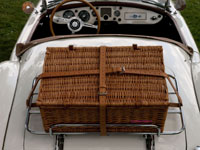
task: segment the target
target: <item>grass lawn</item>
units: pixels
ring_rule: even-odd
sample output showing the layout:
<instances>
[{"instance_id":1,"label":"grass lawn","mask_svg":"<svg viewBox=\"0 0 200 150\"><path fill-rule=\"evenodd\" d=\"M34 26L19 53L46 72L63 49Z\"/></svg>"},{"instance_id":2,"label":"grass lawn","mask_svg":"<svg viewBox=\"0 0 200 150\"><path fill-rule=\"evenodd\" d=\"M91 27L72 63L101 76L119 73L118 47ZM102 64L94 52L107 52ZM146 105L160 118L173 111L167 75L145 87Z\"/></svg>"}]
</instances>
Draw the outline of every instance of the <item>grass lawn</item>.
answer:
<instances>
[{"instance_id":1,"label":"grass lawn","mask_svg":"<svg viewBox=\"0 0 200 150\"><path fill-rule=\"evenodd\" d=\"M0 62L4 60L5 60L9 59L10 55L10 54L17 39L28 17L28 15L24 14L21 9L22 4L26 0L0 0L0 51ZM200 20L200 12L199 14L200 6L200 0L187 0L187 7L182 13L194 37L199 48L200 50L200 24L199 26ZM35 3L36 3L37 0L30 0Z\"/></svg>"},{"instance_id":2,"label":"grass lawn","mask_svg":"<svg viewBox=\"0 0 200 150\"><path fill-rule=\"evenodd\" d=\"M190 29L190 31L191 31L194 38L199 49L200 51L200 0L185 0L187 1L187 5L186 9L182 11L182 14L186 22Z\"/></svg>"},{"instance_id":3,"label":"grass lawn","mask_svg":"<svg viewBox=\"0 0 200 150\"><path fill-rule=\"evenodd\" d=\"M29 16L22 11L22 4L27 0L0 0L0 62L4 60L5 60L9 59L11 52L22 29ZM36 2L38 0L31 1L34 2L34 1Z\"/></svg>"}]
</instances>

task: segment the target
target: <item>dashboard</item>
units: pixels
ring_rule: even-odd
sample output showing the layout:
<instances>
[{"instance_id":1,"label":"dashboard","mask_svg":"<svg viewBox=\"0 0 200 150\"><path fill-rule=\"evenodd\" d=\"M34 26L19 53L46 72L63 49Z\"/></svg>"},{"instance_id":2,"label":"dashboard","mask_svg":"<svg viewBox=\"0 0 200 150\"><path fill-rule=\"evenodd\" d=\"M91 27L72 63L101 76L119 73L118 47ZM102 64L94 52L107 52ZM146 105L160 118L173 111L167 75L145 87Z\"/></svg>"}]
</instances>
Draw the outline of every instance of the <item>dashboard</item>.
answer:
<instances>
[{"instance_id":1,"label":"dashboard","mask_svg":"<svg viewBox=\"0 0 200 150\"><path fill-rule=\"evenodd\" d=\"M152 11L143 9L129 7L115 6L96 6L96 8L100 16L101 21L114 21L118 23L119 24L155 24L161 21L163 17L162 15ZM81 19L82 21L87 23L94 24L97 18L93 10L88 7L83 7L79 8L76 8L59 11L55 13L53 20L54 23L59 24L66 24L66 22L62 19L69 19L73 17L76 17Z\"/></svg>"}]
</instances>

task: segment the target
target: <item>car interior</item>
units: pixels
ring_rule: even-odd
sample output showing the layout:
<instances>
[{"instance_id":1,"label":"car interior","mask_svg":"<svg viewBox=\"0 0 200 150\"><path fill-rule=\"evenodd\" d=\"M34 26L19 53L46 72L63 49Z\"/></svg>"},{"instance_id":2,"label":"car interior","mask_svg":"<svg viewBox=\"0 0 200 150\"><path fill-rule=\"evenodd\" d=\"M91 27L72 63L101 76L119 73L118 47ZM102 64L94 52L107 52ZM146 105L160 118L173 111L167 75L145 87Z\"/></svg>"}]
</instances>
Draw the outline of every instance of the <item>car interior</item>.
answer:
<instances>
[{"instance_id":1,"label":"car interior","mask_svg":"<svg viewBox=\"0 0 200 150\"><path fill-rule=\"evenodd\" d=\"M181 38L176 27L174 22L171 18L167 13L160 11L155 10L151 10L148 8L142 8L133 6L129 6L117 5L116 4L112 6L102 5L94 5L95 8L100 17L101 26L99 34L120 34L139 35L152 36L169 38L179 42L182 42ZM84 6L73 6L67 5L68 7L63 6L55 12L52 22L55 35L60 35L83 34L97 34L97 29L98 23L97 14L88 6L82 5ZM52 16L52 11L49 11L42 17L33 34L31 40L35 40L38 39L52 36L49 25L51 14ZM89 24L91 26L81 26L81 23L85 24Z\"/></svg>"}]
</instances>

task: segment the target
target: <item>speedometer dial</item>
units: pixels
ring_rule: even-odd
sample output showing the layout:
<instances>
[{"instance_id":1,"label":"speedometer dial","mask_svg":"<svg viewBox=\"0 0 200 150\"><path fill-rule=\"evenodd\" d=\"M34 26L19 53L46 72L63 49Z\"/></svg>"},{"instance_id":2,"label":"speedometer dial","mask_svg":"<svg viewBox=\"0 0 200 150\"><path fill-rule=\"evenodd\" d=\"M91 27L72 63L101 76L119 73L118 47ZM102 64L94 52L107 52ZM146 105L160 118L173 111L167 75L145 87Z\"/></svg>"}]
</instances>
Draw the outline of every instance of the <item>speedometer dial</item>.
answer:
<instances>
[{"instance_id":1,"label":"speedometer dial","mask_svg":"<svg viewBox=\"0 0 200 150\"><path fill-rule=\"evenodd\" d=\"M75 16L74 12L70 10L68 10L64 12L63 15L64 18L70 19L70 18Z\"/></svg>"},{"instance_id":2,"label":"speedometer dial","mask_svg":"<svg viewBox=\"0 0 200 150\"><path fill-rule=\"evenodd\" d=\"M81 20L85 22L88 22L90 18L90 14L85 10L81 10L83 11L80 11L78 15Z\"/></svg>"}]
</instances>

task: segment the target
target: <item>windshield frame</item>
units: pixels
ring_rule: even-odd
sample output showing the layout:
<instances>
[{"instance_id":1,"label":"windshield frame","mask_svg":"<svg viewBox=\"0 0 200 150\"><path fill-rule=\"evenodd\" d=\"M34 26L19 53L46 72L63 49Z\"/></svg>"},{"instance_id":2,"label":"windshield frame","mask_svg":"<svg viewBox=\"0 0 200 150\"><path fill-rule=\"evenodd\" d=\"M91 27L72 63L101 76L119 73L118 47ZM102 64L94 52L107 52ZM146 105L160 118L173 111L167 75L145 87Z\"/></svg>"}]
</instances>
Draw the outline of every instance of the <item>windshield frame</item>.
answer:
<instances>
[{"instance_id":1,"label":"windshield frame","mask_svg":"<svg viewBox=\"0 0 200 150\"><path fill-rule=\"evenodd\" d=\"M124 2L137 3L142 4L146 4L155 6L160 8L163 9L167 10L167 9L169 5L169 0L125 0L127 1L123 1ZM64 0L42 0L42 10L45 10L50 9L63 1ZM105 2L105 0L87 0L90 2ZM118 1L114 0L106 0L106 2L122 2L122 1L116 0ZM79 3L77 0L77 2L75 1L71 2L68 3Z\"/></svg>"}]
</instances>

